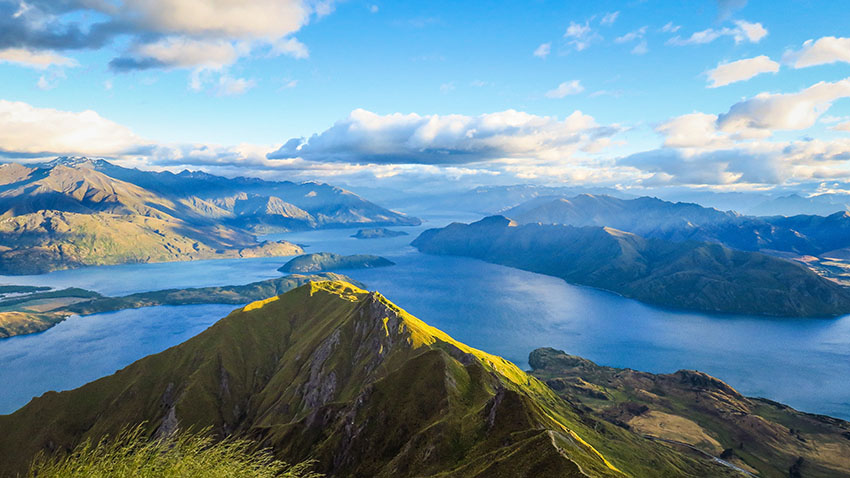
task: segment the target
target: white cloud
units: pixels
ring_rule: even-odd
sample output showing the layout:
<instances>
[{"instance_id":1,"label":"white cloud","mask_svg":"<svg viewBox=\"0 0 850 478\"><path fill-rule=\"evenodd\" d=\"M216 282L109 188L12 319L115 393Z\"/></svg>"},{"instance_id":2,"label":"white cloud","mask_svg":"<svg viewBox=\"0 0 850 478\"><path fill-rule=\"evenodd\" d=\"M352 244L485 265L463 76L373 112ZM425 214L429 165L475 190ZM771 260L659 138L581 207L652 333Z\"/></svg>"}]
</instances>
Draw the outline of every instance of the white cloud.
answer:
<instances>
[{"instance_id":1,"label":"white cloud","mask_svg":"<svg viewBox=\"0 0 850 478\"><path fill-rule=\"evenodd\" d=\"M374 4L369 7L369 11L374 14L374 13L378 13L379 9L379 6Z\"/></svg>"},{"instance_id":2,"label":"white cloud","mask_svg":"<svg viewBox=\"0 0 850 478\"><path fill-rule=\"evenodd\" d=\"M803 43L802 48L798 51L787 51L783 57L783 62L790 64L795 68L801 68L838 62L843 62L850 63L850 38L829 36L820 38L816 41L810 39Z\"/></svg>"},{"instance_id":3,"label":"white cloud","mask_svg":"<svg viewBox=\"0 0 850 478\"><path fill-rule=\"evenodd\" d=\"M572 21L564 33L563 37L568 40L568 44L573 47L577 51L581 51L589 47L591 43L599 37L592 30L588 23L580 24Z\"/></svg>"},{"instance_id":4,"label":"white cloud","mask_svg":"<svg viewBox=\"0 0 850 478\"><path fill-rule=\"evenodd\" d=\"M718 125L721 130L745 136L758 136L770 133L774 130L801 130L811 127L823 113L829 109L832 102L840 98L850 97L850 78L834 82L820 82L797 93L781 94L762 93L756 96L733 105L727 113L719 116Z\"/></svg>"},{"instance_id":5,"label":"white cloud","mask_svg":"<svg viewBox=\"0 0 850 478\"><path fill-rule=\"evenodd\" d=\"M547 92L545 97L552 98L563 98L569 95L572 95L580 93L584 91L584 87L581 85L579 80L571 80L573 81L564 82L558 85L558 87Z\"/></svg>"},{"instance_id":6,"label":"white cloud","mask_svg":"<svg viewBox=\"0 0 850 478\"><path fill-rule=\"evenodd\" d=\"M534 57L545 58L550 54L551 50L551 43L543 43L537 47L533 53Z\"/></svg>"},{"instance_id":7,"label":"white cloud","mask_svg":"<svg viewBox=\"0 0 850 478\"><path fill-rule=\"evenodd\" d=\"M217 93L220 96L234 96L243 94L256 85L254 80L242 78L234 78L224 75L219 78Z\"/></svg>"},{"instance_id":8,"label":"white cloud","mask_svg":"<svg viewBox=\"0 0 850 478\"><path fill-rule=\"evenodd\" d=\"M850 121L844 121L846 122L839 123L829 128L832 130L839 131L845 131L850 132Z\"/></svg>"},{"instance_id":9,"label":"white cloud","mask_svg":"<svg viewBox=\"0 0 850 478\"><path fill-rule=\"evenodd\" d=\"M637 30L627 33L615 39L615 43L624 43L633 41L639 39L643 38L648 28L647 26L643 26Z\"/></svg>"},{"instance_id":10,"label":"white cloud","mask_svg":"<svg viewBox=\"0 0 850 478\"><path fill-rule=\"evenodd\" d=\"M693 33L690 37L683 39L678 36L671 38L667 43L671 45L675 45L679 46L710 43L719 38L726 36L732 37L736 43L748 42L757 43L767 35L768 31L763 27L761 23L752 23L742 20L734 21L735 27L733 28L726 27L719 29L710 28L699 32Z\"/></svg>"},{"instance_id":11,"label":"white cloud","mask_svg":"<svg viewBox=\"0 0 850 478\"><path fill-rule=\"evenodd\" d=\"M717 130L717 115L696 112L679 116L659 125L655 130L664 136L664 146L672 148L704 148L715 149L719 147L727 147L731 145L730 139Z\"/></svg>"},{"instance_id":12,"label":"white cloud","mask_svg":"<svg viewBox=\"0 0 850 478\"><path fill-rule=\"evenodd\" d=\"M138 45L134 50L138 57L150 61L157 67L203 68L218 69L232 64L240 57L237 49L232 43L224 40L199 40L183 37L170 37L155 42Z\"/></svg>"},{"instance_id":13,"label":"white cloud","mask_svg":"<svg viewBox=\"0 0 850 478\"><path fill-rule=\"evenodd\" d=\"M675 25L671 22L669 22L663 26L660 31L662 32L669 33L674 33L680 30L681 26L677 25Z\"/></svg>"},{"instance_id":14,"label":"white cloud","mask_svg":"<svg viewBox=\"0 0 850 478\"><path fill-rule=\"evenodd\" d=\"M8 48L4 49L0 49L0 63L5 62L43 70L51 66L72 67L78 66L78 62L75 59L59 55L50 51L36 51L20 48Z\"/></svg>"},{"instance_id":15,"label":"white cloud","mask_svg":"<svg viewBox=\"0 0 850 478\"><path fill-rule=\"evenodd\" d=\"M551 117L538 116L513 110L476 116L399 114L379 115L359 108L327 130L308 138L292 138L275 152L269 155L270 159L300 158L322 162L337 161L362 164L428 164L441 165L507 161L512 158L524 164L548 160L567 161L572 154L584 148L594 148L600 146L596 141L620 132L619 126L598 126L592 117L576 111L561 121Z\"/></svg>"},{"instance_id":16,"label":"white cloud","mask_svg":"<svg viewBox=\"0 0 850 478\"><path fill-rule=\"evenodd\" d=\"M768 57L763 55L754 58L744 59L728 63L719 64L716 68L707 72L708 77L710 81L709 88L714 88L727 85L736 82L748 80L762 73L775 73L779 71L780 64L772 60Z\"/></svg>"},{"instance_id":17,"label":"white cloud","mask_svg":"<svg viewBox=\"0 0 850 478\"><path fill-rule=\"evenodd\" d=\"M241 0L219 0L212 2L205 0L124 0L116 12L113 4L105 2L86 2L90 5L98 5L101 11L110 11L117 17L146 29L168 34L180 34L193 36L244 39L264 39L270 41L280 39L297 31L307 23L312 13L319 13L317 3L298 0L255 0L248 2Z\"/></svg>"},{"instance_id":18,"label":"white cloud","mask_svg":"<svg viewBox=\"0 0 850 478\"><path fill-rule=\"evenodd\" d=\"M281 40L274 43L273 50L275 53L282 54L298 59L305 59L309 57L309 51L306 45L302 43L294 37L290 37Z\"/></svg>"},{"instance_id":19,"label":"white cloud","mask_svg":"<svg viewBox=\"0 0 850 478\"><path fill-rule=\"evenodd\" d=\"M0 100L0 150L8 155L104 155L108 156L123 154L143 146L145 143L127 128L104 118L93 111L69 112L46 108L37 108L25 103Z\"/></svg>"},{"instance_id":20,"label":"white cloud","mask_svg":"<svg viewBox=\"0 0 850 478\"><path fill-rule=\"evenodd\" d=\"M631 51L632 54L638 55L642 55L648 53L649 49L648 50L648 45L646 40L643 40L637 44Z\"/></svg>"},{"instance_id":21,"label":"white cloud","mask_svg":"<svg viewBox=\"0 0 850 478\"><path fill-rule=\"evenodd\" d=\"M605 14L600 21L600 24L604 25L609 26L615 23L619 16L620 12L619 11L616 11Z\"/></svg>"}]
</instances>

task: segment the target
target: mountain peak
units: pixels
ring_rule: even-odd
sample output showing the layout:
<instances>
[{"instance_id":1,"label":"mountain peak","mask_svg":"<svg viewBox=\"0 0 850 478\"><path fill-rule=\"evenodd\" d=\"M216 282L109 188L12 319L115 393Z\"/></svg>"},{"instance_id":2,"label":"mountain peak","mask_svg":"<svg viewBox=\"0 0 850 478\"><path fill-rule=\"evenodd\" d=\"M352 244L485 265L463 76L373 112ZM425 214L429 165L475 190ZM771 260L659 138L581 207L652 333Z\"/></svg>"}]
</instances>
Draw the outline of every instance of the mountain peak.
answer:
<instances>
[{"instance_id":1,"label":"mountain peak","mask_svg":"<svg viewBox=\"0 0 850 478\"><path fill-rule=\"evenodd\" d=\"M73 168L93 168L109 165L111 164L106 161L98 158L92 158L76 156L62 156L56 158L53 160L42 164L41 167L47 169L51 169L57 166L63 166Z\"/></svg>"}]
</instances>

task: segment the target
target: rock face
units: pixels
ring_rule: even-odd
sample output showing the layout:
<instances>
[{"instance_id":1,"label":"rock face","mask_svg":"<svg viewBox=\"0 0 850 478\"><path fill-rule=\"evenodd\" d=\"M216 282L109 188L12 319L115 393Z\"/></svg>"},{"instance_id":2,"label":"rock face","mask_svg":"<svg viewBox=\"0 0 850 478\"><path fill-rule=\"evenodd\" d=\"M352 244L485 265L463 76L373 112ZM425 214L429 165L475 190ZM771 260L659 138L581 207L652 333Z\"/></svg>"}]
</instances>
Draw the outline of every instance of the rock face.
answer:
<instances>
[{"instance_id":1,"label":"rock face","mask_svg":"<svg viewBox=\"0 0 850 478\"><path fill-rule=\"evenodd\" d=\"M82 158L60 158L52 162L30 167L14 164L0 165L0 274L33 274L88 265L174 261L199 259L294 255L304 251L287 241L257 243L254 233L366 224L419 225L419 220L380 207L339 188L313 183L269 182L244 178L229 179L200 173L156 173L121 168L105 161Z\"/></svg>"},{"instance_id":2,"label":"rock face","mask_svg":"<svg viewBox=\"0 0 850 478\"><path fill-rule=\"evenodd\" d=\"M591 361L549 348L534 350L530 355L531 374L544 381L563 397L590 409L610 422L638 433L692 447L759 476L782 478L795 475L790 472L796 469L798 476L817 478L845 476L850 468L850 423L827 417L803 413L768 400L745 397L720 380L700 372L683 370L673 374L657 375L631 370L598 366Z\"/></svg>"},{"instance_id":3,"label":"rock face","mask_svg":"<svg viewBox=\"0 0 850 478\"><path fill-rule=\"evenodd\" d=\"M289 273L309 273L333 270L358 269L393 266L394 262L379 256L369 255L349 255L345 256L332 253L323 252L302 255L294 258L278 269L279 271Z\"/></svg>"},{"instance_id":4,"label":"rock face","mask_svg":"<svg viewBox=\"0 0 850 478\"><path fill-rule=\"evenodd\" d=\"M130 424L144 423L151 436L178 429L211 427L220 437L228 434L255 439L286 461L317 460L317 469L331 477L623 477L740 476L729 468L707 458L684 453L652 441L586 413L558 397L549 388L504 359L476 350L421 322L376 293L367 292L343 282L314 282L277 297L244 306L188 342L137 362L109 376L72 391L44 394L13 414L0 417L0 475L15 476L38 451L62 452L87 439L97 440Z\"/></svg>"},{"instance_id":5,"label":"rock face","mask_svg":"<svg viewBox=\"0 0 850 478\"><path fill-rule=\"evenodd\" d=\"M850 293L848 289L821 277L799 264L762 254L729 249L719 244L692 242L675 242L644 238L611 228L531 224L519 225L504 216L493 216L469 225L457 223L423 232L412 244L424 253L465 256L562 278L568 282L600 288L656 305L712 312L773 316L814 317L836 316L850 313Z\"/></svg>"}]
</instances>

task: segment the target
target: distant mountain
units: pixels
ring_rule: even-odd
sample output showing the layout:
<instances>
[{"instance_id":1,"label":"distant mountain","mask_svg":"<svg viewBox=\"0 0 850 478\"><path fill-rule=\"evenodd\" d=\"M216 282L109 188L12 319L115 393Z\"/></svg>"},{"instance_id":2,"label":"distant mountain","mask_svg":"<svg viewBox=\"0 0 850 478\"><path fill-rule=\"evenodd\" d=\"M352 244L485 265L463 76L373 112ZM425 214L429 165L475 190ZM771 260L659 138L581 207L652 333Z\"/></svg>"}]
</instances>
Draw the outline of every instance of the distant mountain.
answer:
<instances>
[{"instance_id":1,"label":"distant mountain","mask_svg":"<svg viewBox=\"0 0 850 478\"><path fill-rule=\"evenodd\" d=\"M229 257L284 256L303 252L300 247L282 241L258 243L252 233L283 230L364 225L419 225L419 220L382 208L341 189L314 183L269 182L250 178L224 178L197 172L161 173L122 168L105 161L82 158L60 158L51 162L31 167L13 163L0 165L0 274L28 274L89 265L169 261Z\"/></svg>"},{"instance_id":2,"label":"distant mountain","mask_svg":"<svg viewBox=\"0 0 850 478\"><path fill-rule=\"evenodd\" d=\"M821 277L799 264L763 254L734 250L719 244L692 241L676 242L643 237L611 228L529 224L520 226L502 216L493 216L472 224L455 223L441 229L431 229L422 233L412 244L424 253L465 256L562 278L568 282L600 288L656 305L712 312L757 315L802 317L835 316L850 313L850 290Z\"/></svg>"},{"instance_id":3,"label":"distant mountain","mask_svg":"<svg viewBox=\"0 0 850 478\"><path fill-rule=\"evenodd\" d=\"M657 375L633 370L599 366L588 360L549 348L534 350L529 357L531 374L543 381L564 398L589 409L612 423L670 445L711 455L759 476L783 478L788 477L830 478L847 475L850 465L850 422L824 416L803 413L786 406L766 399L745 397L721 380L697 371L681 370L672 374Z\"/></svg>"},{"instance_id":4,"label":"distant mountain","mask_svg":"<svg viewBox=\"0 0 850 478\"><path fill-rule=\"evenodd\" d=\"M766 200L747 209L747 213L752 215L767 216L782 215L786 216L801 215L821 215L825 216L850 210L850 196L843 194L825 194L803 197L797 194L791 194Z\"/></svg>"},{"instance_id":5,"label":"distant mountain","mask_svg":"<svg viewBox=\"0 0 850 478\"><path fill-rule=\"evenodd\" d=\"M282 295L245 306L183 344L145 358L111 375L72 391L46 393L11 415L0 416L0 475L15 476L38 452L64 453L87 439L95 441L141 422L145 436L163 436L177 429L211 428L216 437L251 438L288 462L316 459L315 469L330 477L435 477L474 478L501 477L680 477L685 476L740 477L740 473L726 463L650 440L605 420L557 396L551 389L504 359L476 350L423 323L376 293L370 293L343 282L313 282Z\"/></svg>"},{"instance_id":6,"label":"distant mountain","mask_svg":"<svg viewBox=\"0 0 850 478\"><path fill-rule=\"evenodd\" d=\"M552 197L538 198L508 210L503 214L522 224L533 223L610 227L647 237L676 241L690 240L720 243L732 248L749 251L778 251L817 256L850 246L850 213L840 212L827 216L780 216L762 217L744 216L731 211L721 211L690 203L674 203L648 197L625 200L608 196L581 195L570 198Z\"/></svg>"}]
</instances>

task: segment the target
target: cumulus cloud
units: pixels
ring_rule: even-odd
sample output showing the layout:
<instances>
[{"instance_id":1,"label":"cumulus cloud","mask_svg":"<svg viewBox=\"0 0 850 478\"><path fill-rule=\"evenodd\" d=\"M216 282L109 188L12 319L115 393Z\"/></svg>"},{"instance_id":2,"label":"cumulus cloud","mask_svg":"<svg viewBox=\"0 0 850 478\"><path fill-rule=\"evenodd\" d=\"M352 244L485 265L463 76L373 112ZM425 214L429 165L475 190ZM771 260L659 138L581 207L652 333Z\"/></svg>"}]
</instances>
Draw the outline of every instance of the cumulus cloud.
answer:
<instances>
[{"instance_id":1,"label":"cumulus cloud","mask_svg":"<svg viewBox=\"0 0 850 478\"><path fill-rule=\"evenodd\" d=\"M693 33L690 37L686 38L676 36L668 40L667 44L681 46L687 45L706 44L712 42L717 39L723 37L731 37L737 43L748 42L753 43L757 43L763 39L769 32L759 23L751 23L743 20L739 20L734 22L735 27L726 27L718 29L712 28Z\"/></svg>"},{"instance_id":2,"label":"cumulus cloud","mask_svg":"<svg viewBox=\"0 0 850 478\"><path fill-rule=\"evenodd\" d=\"M850 96L850 78L834 82L820 82L797 93L783 94L775 94L763 93L733 105L727 113L718 117L718 125L720 129L729 132L736 132L744 136L750 135L759 136L769 134L773 130L801 130L811 127L823 113L829 109L833 101Z\"/></svg>"},{"instance_id":3,"label":"cumulus cloud","mask_svg":"<svg viewBox=\"0 0 850 478\"><path fill-rule=\"evenodd\" d=\"M299 0L253 0L249 2L238 0L109 0L30 0L25 3L0 1L0 50L32 64L64 62L60 56L46 57L44 52L40 57L24 57L21 51L36 52L55 50L98 49L110 44L129 45L129 49L122 55L112 60L109 65L117 71L157 68L210 68L219 69L260 48L274 55L287 55L299 58L307 57L307 47L292 36L313 19L333 11L333 1ZM119 38L129 38L128 42L115 42Z\"/></svg>"},{"instance_id":4,"label":"cumulus cloud","mask_svg":"<svg viewBox=\"0 0 850 478\"><path fill-rule=\"evenodd\" d=\"M124 154L144 147L146 143L125 127L102 117L94 111L70 112L44 108L36 108L26 103L0 100L0 151L7 156L82 155L99 155L110 156Z\"/></svg>"},{"instance_id":5,"label":"cumulus cloud","mask_svg":"<svg viewBox=\"0 0 850 478\"><path fill-rule=\"evenodd\" d=\"M550 54L551 50L551 43L543 43L537 47L533 53L534 56L540 58L546 58Z\"/></svg>"},{"instance_id":6,"label":"cumulus cloud","mask_svg":"<svg viewBox=\"0 0 850 478\"><path fill-rule=\"evenodd\" d=\"M618 126L600 126L589 116L577 111L560 121L552 117L537 116L513 110L476 116L399 114L380 115L359 108L327 130L308 138L293 138L267 157L271 159L301 158L318 161L336 161L353 163L458 165L509 158L521 158L533 160L563 159L600 139L612 136L621 130Z\"/></svg>"},{"instance_id":7,"label":"cumulus cloud","mask_svg":"<svg viewBox=\"0 0 850 478\"><path fill-rule=\"evenodd\" d=\"M216 70L234 63L240 55L237 48L233 43L223 40L200 40L184 37L168 37L155 42L139 44L135 47L131 56L117 58L110 61L110 66L117 71L123 71L137 69L162 68L206 68Z\"/></svg>"},{"instance_id":8,"label":"cumulus cloud","mask_svg":"<svg viewBox=\"0 0 850 478\"><path fill-rule=\"evenodd\" d=\"M779 71L780 64L763 55L757 57L719 64L717 67L707 72L708 78L710 82L708 88L715 88L737 82L748 80L762 73L775 73Z\"/></svg>"},{"instance_id":9,"label":"cumulus cloud","mask_svg":"<svg viewBox=\"0 0 850 478\"><path fill-rule=\"evenodd\" d=\"M850 132L850 121L844 121L846 122L839 123L829 128L832 130L839 131L843 131Z\"/></svg>"},{"instance_id":10,"label":"cumulus cloud","mask_svg":"<svg viewBox=\"0 0 850 478\"><path fill-rule=\"evenodd\" d=\"M38 69L45 69L52 66L69 67L73 67L78 66L77 61L71 58L59 55L51 51L35 51L23 48L7 48L0 50L0 62L11 63Z\"/></svg>"},{"instance_id":11,"label":"cumulus cloud","mask_svg":"<svg viewBox=\"0 0 850 478\"><path fill-rule=\"evenodd\" d=\"M783 61L791 65L795 68L802 68L839 62L843 62L850 63L850 38L829 36L820 38L816 41L811 39L804 42L801 49L797 51L787 51L783 57Z\"/></svg>"},{"instance_id":12,"label":"cumulus cloud","mask_svg":"<svg viewBox=\"0 0 850 478\"><path fill-rule=\"evenodd\" d=\"M578 79L561 83L556 88L551 90L546 93L546 97L558 99L566 97L566 96L580 93L585 90Z\"/></svg>"}]
</instances>

